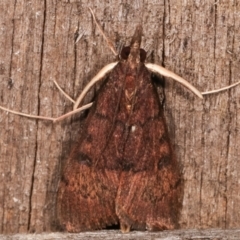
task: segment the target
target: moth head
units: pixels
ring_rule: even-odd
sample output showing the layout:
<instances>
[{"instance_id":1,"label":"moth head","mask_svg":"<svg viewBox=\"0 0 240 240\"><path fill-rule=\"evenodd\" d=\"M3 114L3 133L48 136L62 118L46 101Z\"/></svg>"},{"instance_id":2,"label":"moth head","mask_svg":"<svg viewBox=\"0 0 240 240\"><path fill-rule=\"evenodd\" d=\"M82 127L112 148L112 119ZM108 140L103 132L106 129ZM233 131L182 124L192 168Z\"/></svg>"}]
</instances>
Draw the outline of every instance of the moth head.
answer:
<instances>
[{"instance_id":1,"label":"moth head","mask_svg":"<svg viewBox=\"0 0 240 240\"><path fill-rule=\"evenodd\" d=\"M146 52L145 50L140 48L142 35L142 26L140 25L139 24L136 28L136 29L131 41L130 46L124 47L121 52L121 57L123 60L127 60L130 64L134 66L138 63L140 62L144 62L146 58Z\"/></svg>"},{"instance_id":2,"label":"moth head","mask_svg":"<svg viewBox=\"0 0 240 240\"><path fill-rule=\"evenodd\" d=\"M123 47L121 51L121 59L127 60L130 53L130 48L131 50L130 46L125 46L127 47ZM146 58L146 51L144 49L140 48L140 54L139 52L140 56L140 62L144 62Z\"/></svg>"}]
</instances>

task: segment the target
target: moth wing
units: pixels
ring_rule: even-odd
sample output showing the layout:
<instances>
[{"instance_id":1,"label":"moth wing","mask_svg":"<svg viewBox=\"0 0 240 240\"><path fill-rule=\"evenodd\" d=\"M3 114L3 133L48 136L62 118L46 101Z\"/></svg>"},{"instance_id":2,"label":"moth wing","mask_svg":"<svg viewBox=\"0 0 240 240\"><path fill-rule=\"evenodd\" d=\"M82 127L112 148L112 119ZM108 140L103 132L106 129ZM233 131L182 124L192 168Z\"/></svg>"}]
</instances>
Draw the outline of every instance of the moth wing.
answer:
<instances>
[{"instance_id":1,"label":"moth wing","mask_svg":"<svg viewBox=\"0 0 240 240\"><path fill-rule=\"evenodd\" d=\"M177 165L169 144L169 141L165 138L165 134L158 138L157 133L157 129L149 126L152 134L153 134L153 139L147 138L150 143L145 146L143 139L142 144L142 148L145 149L142 158L139 158L138 162L144 161L140 168L135 170L123 171L121 175L116 202L116 211L121 223L121 227L123 231L129 231L129 228L143 230L158 230L173 229L177 227L179 205L181 201L180 197L181 187L180 177ZM148 152L147 147L153 144L155 147L155 153ZM159 146L154 141L158 139L159 140ZM142 159L149 159L148 163ZM144 162L149 165L144 167ZM158 124L151 123L155 126L160 125ZM142 139L146 138L143 134Z\"/></svg>"},{"instance_id":2,"label":"moth wing","mask_svg":"<svg viewBox=\"0 0 240 240\"><path fill-rule=\"evenodd\" d=\"M60 183L58 193L57 214L61 225L69 232L78 232L88 230L101 229L114 224L118 224L118 218L115 212L115 202L119 180L119 172L109 166L106 166L106 159L102 154L108 143L112 130L114 119L114 113L116 109L118 92L120 88L113 85L121 82L113 80L117 78L117 76L114 69L110 78L103 85L100 90L94 105L90 111L86 120L86 125L79 141L76 145L69 158L63 171L63 176ZM115 164L113 156L112 161L108 161L111 166Z\"/></svg>"},{"instance_id":3,"label":"moth wing","mask_svg":"<svg viewBox=\"0 0 240 240\"><path fill-rule=\"evenodd\" d=\"M58 215L60 218L60 222L63 228L69 232L77 232L104 228L118 223L118 219L115 213L115 206L116 186L118 182L117 174L107 171L102 171L94 170L90 167L74 163L70 166L74 168L72 169L65 170L64 176L60 184L58 196Z\"/></svg>"},{"instance_id":4,"label":"moth wing","mask_svg":"<svg viewBox=\"0 0 240 240\"><path fill-rule=\"evenodd\" d=\"M142 72L139 73L139 87L136 94L136 98L133 110L129 124L131 126L126 139L122 161L123 169L120 178L116 201L116 212L119 217L122 231L129 231L130 229L155 230L174 229L177 225L179 208L181 201L181 180L178 165L172 150L162 109L159 102L155 87L150 80L150 75L147 70L143 68Z\"/></svg>"}]
</instances>

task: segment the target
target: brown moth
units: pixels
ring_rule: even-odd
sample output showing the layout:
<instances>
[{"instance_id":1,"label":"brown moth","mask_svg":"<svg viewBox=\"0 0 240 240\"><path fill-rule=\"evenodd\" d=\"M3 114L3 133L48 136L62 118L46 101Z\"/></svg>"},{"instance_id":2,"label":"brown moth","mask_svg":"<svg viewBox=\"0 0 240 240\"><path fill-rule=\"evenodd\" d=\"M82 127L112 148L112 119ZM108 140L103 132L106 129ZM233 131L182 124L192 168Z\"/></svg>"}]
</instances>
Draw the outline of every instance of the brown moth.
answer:
<instances>
[{"instance_id":1,"label":"brown moth","mask_svg":"<svg viewBox=\"0 0 240 240\"><path fill-rule=\"evenodd\" d=\"M155 230L174 229L177 225L179 212L181 204L181 178L178 165L171 146L163 113L156 89L151 79L151 73L144 64L146 53L140 47L142 31L142 27L138 25L132 39L130 46L123 49L121 55L122 59L113 69L110 75L102 85L86 120L84 131L66 163L59 188L57 210L60 222L67 231L76 232L87 230L101 229L119 223L122 231L127 233L130 229L145 230Z\"/></svg>"},{"instance_id":2,"label":"brown moth","mask_svg":"<svg viewBox=\"0 0 240 240\"><path fill-rule=\"evenodd\" d=\"M112 225L120 224L122 232L127 232L132 229L141 230L157 230L172 229L178 227L178 217L181 207L182 183L179 168L169 138L161 104L158 97L157 91L151 79L151 71L156 72L176 80L188 88L200 98L205 94L215 93L236 86L239 82L224 88L208 92L200 92L182 78L158 65L144 62L146 55L145 51L140 48L142 32L142 27L138 25L129 47L123 48L120 61L106 65L91 81L85 88L76 101L74 106L75 110L57 118L30 115L11 110L1 106L2 110L27 117L53 121L54 122L91 107L90 111L87 117L84 130L68 159L60 182L57 201L57 213L59 222L64 229L70 232L76 232L88 230L102 229ZM93 84L111 71L110 75L103 83L94 102L78 108L81 101ZM93 13L90 9L97 25L101 29L97 23Z\"/></svg>"}]
</instances>

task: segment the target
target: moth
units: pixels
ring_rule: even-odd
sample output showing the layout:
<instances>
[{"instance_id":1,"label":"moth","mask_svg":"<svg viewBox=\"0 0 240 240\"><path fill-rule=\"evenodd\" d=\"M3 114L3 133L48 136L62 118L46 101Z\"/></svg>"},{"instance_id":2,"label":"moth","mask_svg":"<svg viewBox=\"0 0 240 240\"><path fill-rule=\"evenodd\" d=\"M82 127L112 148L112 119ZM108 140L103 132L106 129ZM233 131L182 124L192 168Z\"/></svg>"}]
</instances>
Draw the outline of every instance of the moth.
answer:
<instances>
[{"instance_id":1,"label":"moth","mask_svg":"<svg viewBox=\"0 0 240 240\"><path fill-rule=\"evenodd\" d=\"M166 76L171 76L194 92L198 97L202 98L202 93L180 77L155 64L145 64L146 52L141 48L142 26L138 24L129 46L122 49L120 61L106 66L103 71L104 76L106 72L111 71L110 75L103 83L92 106L87 118L84 130L68 159L59 186L57 211L60 222L64 229L70 232L78 232L82 231L100 229L119 224L122 232L128 232L132 229L139 230L158 230L173 229L178 226L178 219L181 208L182 192L182 184L179 166L171 145L166 124L156 88L151 77L151 71L155 71ZM87 86L79 97L75 104L75 110L91 86L101 77L97 76Z\"/></svg>"},{"instance_id":2,"label":"moth","mask_svg":"<svg viewBox=\"0 0 240 240\"><path fill-rule=\"evenodd\" d=\"M178 226L178 218L181 207L182 184L180 170L169 138L166 124L156 88L151 78L152 70L165 76L170 76L187 87L201 98L203 94L180 77L157 65L144 63L147 54L141 47L142 27L138 24L129 46L122 49L120 61L106 66L100 72L86 87L75 103L75 110L71 114L91 106L83 131L78 142L72 150L64 168L59 187L57 199L57 217L63 229L72 232L101 229L119 224L122 232L128 232L132 229L139 230L158 230L173 229ZM82 108L77 108L86 93L94 83L103 77L107 72L111 72L109 76L103 83L93 104L86 105ZM36 116L29 117L48 119L54 121L62 118L48 118ZM1 107L4 110L26 116L26 115Z\"/></svg>"},{"instance_id":3,"label":"moth","mask_svg":"<svg viewBox=\"0 0 240 240\"><path fill-rule=\"evenodd\" d=\"M168 135L166 125L156 89L151 79L151 73L144 64L146 54L140 47L142 31L142 27L138 26L133 36L130 46L123 49L121 54L122 60L118 62L102 85L86 120L84 131L75 147L71 153L65 167L59 188L57 209L60 221L66 230L72 232L77 232L85 230L101 229L119 223L123 232L127 232L131 229L146 230L155 230L172 229L176 227L180 205L181 191L181 179L177 162L172 149Z\"/></svg>"}]
</instances>

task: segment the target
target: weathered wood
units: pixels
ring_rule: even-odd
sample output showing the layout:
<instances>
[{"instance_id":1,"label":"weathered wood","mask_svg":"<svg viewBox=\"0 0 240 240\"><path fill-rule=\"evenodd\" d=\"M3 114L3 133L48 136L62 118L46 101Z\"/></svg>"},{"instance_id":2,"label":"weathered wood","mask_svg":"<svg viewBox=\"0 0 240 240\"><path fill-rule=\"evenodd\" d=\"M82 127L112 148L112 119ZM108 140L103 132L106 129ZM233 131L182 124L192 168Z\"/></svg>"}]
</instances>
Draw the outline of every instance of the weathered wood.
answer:
<instances>
[{"instance_id":1,"label":"weathered wood","mask_svg":"<svg viewBox=\"0 0 240 240\"><path fill-rule=\"evenodd\" d=\"M26 234L4 235L0 235L1 240L40 240L44 239L51 240L62 239L77 240L86 239L90 240L97 239L95 240L101 239L112 240L116 239L129 240L129 239L134 240L239 240L240 236L240 230L229 230L211 229L206 230L182 230L174 231L152 232L132 232L125 234L123 234L118 231L109 231L85 232L77 234L63 233L52 233L30 234Z\"/></svg>"},{"instance_id":2,"label":"weathered wood","mask_svg":"<svg viewBox=\"0 0 240 240\"><path fill-rule=\"evenodd\" d=\"M189 102L178 89L174 84L174 88L170 88L166 93L174 98L167 97L166 107L171 108L170 113L174 120L176 149L179 159L183 165L183 173L185 181L182 217L182 227L200 227L204 228L211 227L239 227L239 204L238 198L239 180L239 151L236 146L239 141L238 131L239 113L238 88L219 94L206 96L203 102L193 99L191 95ZM195 86L203 90L218 88L239 80L239 58L235 54L239 52L239 41L235 39L240 34L239 30L240 18L234 14L240 6L232 1L212 1L204 2L200 1L193 4L185 2L170 8L170 17L171 27L166 34L172 42L166 49L165 66L183 74L185 78L193 81Z\"/></svg>"},{"instance_id":3,"label":"weathered wood","mask_svg":"<svg viewBox=\"0 0 240 240\"><path fill-rule=\"evenodd\" d=\"M0 8L0 105L27 113L49 116L58 116L70 110L72 106L57 90L52 81L56 80L65 91L75 98L90 79L105 65L115 59L93 22L88 6L92 7L105 31L117 44L128 42L138 22L143 24L144 34L143 45L150 52L148 61L160 64L180 75L202 91L222 87L239 80L240 24L240 4L234 0L185 1L181 0L163 1L149 1L137 0L129 2L123 1L86 1L69 0L55 1L45 0L23 1L1 0ZM227 228L240 227L239 177L240 173L239 125L240 119L239 99L240 87L218 94L207 96L201 101L178 84L167 78L165 88L165 113L177 157L182 166L184 182L184 197L180 224L182 228L208 228L212 227ZM32 120L6 113L1 111L0 116L0 232L6 233L56 231L55 205L57 188L61 169L80 130L82 116L56 124ZM83 33L83 37L75 44L76 37ZM86 101L95 93L92 91Z\"/></svg>"}]
</instances>

